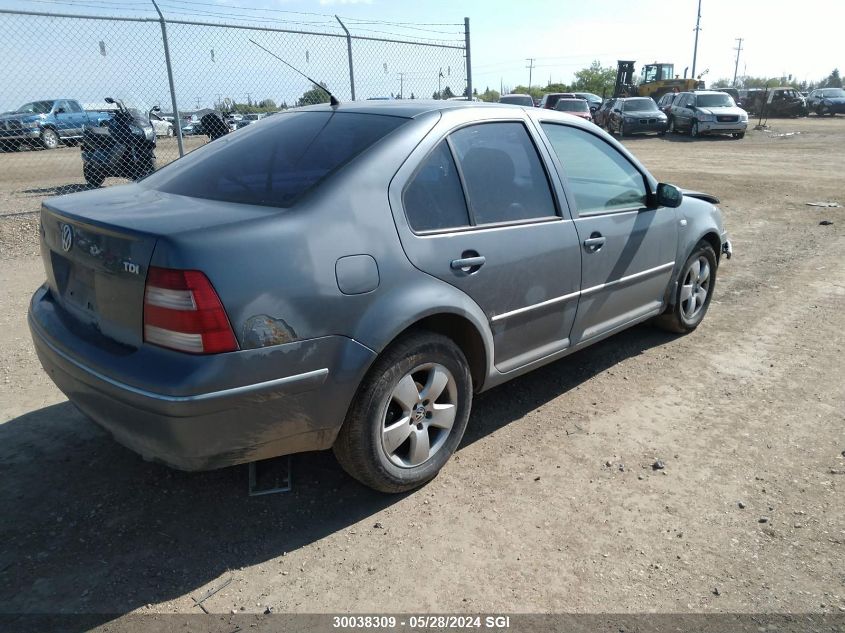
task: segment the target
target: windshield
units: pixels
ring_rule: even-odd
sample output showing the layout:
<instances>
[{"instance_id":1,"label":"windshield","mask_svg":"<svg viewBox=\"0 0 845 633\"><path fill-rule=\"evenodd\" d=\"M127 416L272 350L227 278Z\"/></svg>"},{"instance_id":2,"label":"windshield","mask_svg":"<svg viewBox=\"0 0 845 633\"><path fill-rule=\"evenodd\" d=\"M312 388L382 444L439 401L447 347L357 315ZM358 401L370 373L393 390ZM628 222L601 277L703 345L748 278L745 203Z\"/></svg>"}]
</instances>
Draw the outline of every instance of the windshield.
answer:
<instances>
[{"instance_id":1,"label":"windshield","mask_svg":"<svg viewBox=\"0 0 845 633\"><path fill-rule=\"evenodd\" d=\"M338 112L300 112L281 113L260 126L247 126L237 133L212 142L159 170L144 180L142 185L161 191L178 195L237 203L279 207L289 207L301 196L316 186L331 174L408 120L393 116Z\"/></svg>"},{"instance_id":2,"label":"windshield","mask_svg":"<svg viewBox=\"0 0 845 633\"><path fill-rule=\"evenodd\" d=\"M623 101L622 106L622 110L627 112L638 111L644 111L657 110L657 106L653 99L649 98L636 98Z\"/></svg>"},{"instance_id":3,"label":"windshield","mask_svg":"<svg viewBox=\"0 0 845 633\"><path fill-rule=\"evenodd\" d=\"M827 89L822 92L825 97L840 98L845 98L845 90L840 88L835 88L833 89Z\"/></svg>"},{"instance_id":4,"label":"windshield","mask_svg":"<svg viewBox=\"0 0 845 633\"><path fill-rule=\"evenodd\" d=\"M555 109L559 111L572 112L586 112L590 110L586 101L580 99L578 100L560 100L556 105Z\"/></svg>"},{"instance_id":5,"label":"windshield","mask_svg":"<svg viewBox=\"0 0 845 633\"><path fill-rule=\"evenodd\" d=\"M34 102L28 103L18 108L17 113L42 114L49 114L52 108L53 102L49 101L38 101Z\"/></svg>"},{"instance_id":6,"label":"windshield","mask_svg":"<svg viewBox=\"0 0 845 633\"><path fill-rule=\"evenodd\" d=\"M735 104L731 96L725 93L716 94L698 95L696 99L696 105L699 107L734 107Z\"/></svg>"}]
</instances>

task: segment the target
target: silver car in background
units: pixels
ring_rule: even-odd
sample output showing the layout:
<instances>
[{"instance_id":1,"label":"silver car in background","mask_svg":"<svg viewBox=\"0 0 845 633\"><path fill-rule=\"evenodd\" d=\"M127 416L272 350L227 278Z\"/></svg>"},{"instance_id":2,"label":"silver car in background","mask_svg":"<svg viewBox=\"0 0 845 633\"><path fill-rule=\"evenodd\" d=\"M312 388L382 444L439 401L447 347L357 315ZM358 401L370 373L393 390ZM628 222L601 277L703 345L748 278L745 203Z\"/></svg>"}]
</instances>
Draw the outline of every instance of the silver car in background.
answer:
<instances>
[{"instance_id":1,"label":"silver car in background","mask_svg":"<svg viewBox=\"0 0 845 633\"><path fill-rule=\"evenodd\" d=\"M47 281L30 300L29 323L37 354L51 378L73 403L122 443L146 457L186 470L210 469L296 452L331 448L346 471L368 486L388 493L409 490L433 478L458 447L469 422L473 396L651 318L675 333L691 332L702 322L713 295L720 256L732 253L715 198L658 182L628 150L594 125L555 110L461 102L408 100L313 106L279 113L205 145L138 182L46 200L40 215L41 250Z\"/></svg>"},{"instance_id":2,"label":"silver car in background","mask_svg":"<svg viewBox=\"0 0 845 633\"><path fill-rule=\"evenodd\" d=\"M680 92L669 107L668 118L668 132L681 132L688 131L691 137L714 134L729 134L736 139L743 139L748 123L748 113L737 105L729 94L717 91Z\"/></svg>"}]
</instances>

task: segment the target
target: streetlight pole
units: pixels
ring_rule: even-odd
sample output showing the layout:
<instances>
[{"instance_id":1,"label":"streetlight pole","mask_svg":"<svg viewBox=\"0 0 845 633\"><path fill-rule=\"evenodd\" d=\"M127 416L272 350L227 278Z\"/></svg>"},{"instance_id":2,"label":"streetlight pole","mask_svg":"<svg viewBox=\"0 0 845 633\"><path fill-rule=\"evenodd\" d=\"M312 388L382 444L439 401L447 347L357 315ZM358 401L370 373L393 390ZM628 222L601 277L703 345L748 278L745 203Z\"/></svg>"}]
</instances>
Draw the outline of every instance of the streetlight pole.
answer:
<instances>
[{"instance_id":1,"label":"streetlight pole","mask_svg":"<svg viewBox=\"0 0 845 633\"><path fill-rule=\"evenodd\" d=\"M736 38L738 45L735 50L737 51L735 66L735 70L733 80L733 87L736 87L737 76L738 70L738 64L742 47L743 38Z\"/></svg>"},{"instance_id":2,"label":"streetlight pole","mask_svg":"<svg viewBox=\"0 0 845 633\"><path fill-rule=\"evenodd\" d=\"M530 64L526 67L529 69L529 82L528 86L529 92L531 87L533 75L533 70L535 59L536 58L528 58L526 59L529 63Z\"/></svg>"}]
</instances>

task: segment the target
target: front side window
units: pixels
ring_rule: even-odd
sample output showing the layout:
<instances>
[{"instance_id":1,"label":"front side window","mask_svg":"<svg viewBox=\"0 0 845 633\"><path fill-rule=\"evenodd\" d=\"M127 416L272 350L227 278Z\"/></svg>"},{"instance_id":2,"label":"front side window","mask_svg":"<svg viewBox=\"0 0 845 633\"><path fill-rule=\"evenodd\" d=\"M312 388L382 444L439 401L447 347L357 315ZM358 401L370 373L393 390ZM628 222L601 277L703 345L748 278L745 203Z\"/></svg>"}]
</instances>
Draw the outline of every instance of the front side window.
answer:
<instances>
[{"instance_id":1,"label":"front side window","mask_svg":"<svg viewBox=\"0 0 845 633\"><path fill-rule=\"evenodd\" d=\"M545 171L537 151L524 125L518 121L470 125L451 134L450 139L463 175L474 223L479 225L484 224L530 220L556 216L556 210Z\"/></svg>"},{"instance_id":2,"label":"front side window","mask_svg":"<svg viewBox=\"0 0 845 633\"><path fill-rule=\"evenodd\" d=\"M543 123L542 126L562 166L580 214L602 212L646 206L646 189L643 175L617 150L601 139L586 131L561 124Z\"/></svg>"},{"instance_id":3,"label":"front side window","mask_svg":"<svg viewBox=\"0 0 845 633\"><path fill-rule=\"evenodd\" d=\"M143 186L178 195L237 203L278 207L288 207L338 169L408 120L400 117L343 112L311 111L279 114L261 126L248 126L238 133L208 144L167 165L142 181Z\"/></svg>"},{"instance_id":4,"label":"front side window","mask_svg":"<svg viewBox=\"0 0 845 633\"><path fill-rule=\"evenodd\" d=\"M66 103L68 111L70 112L79 113L84 111L79 104L75 101L68 101L64 103Z\"/></svg>"},{"instance_id":5,"label":"front side window","mask_svg":"<svg viewBox=\"0 0 845 633\"><path fill-rule=\"evenodd\" d=\"M435 150L429 155L418 169L404 193L403 203L410 226L415 231L441 230L466 226L470 224L465 198L458 173L450 150L446 141L441 141Z\"/></svg>"}]
</instances>

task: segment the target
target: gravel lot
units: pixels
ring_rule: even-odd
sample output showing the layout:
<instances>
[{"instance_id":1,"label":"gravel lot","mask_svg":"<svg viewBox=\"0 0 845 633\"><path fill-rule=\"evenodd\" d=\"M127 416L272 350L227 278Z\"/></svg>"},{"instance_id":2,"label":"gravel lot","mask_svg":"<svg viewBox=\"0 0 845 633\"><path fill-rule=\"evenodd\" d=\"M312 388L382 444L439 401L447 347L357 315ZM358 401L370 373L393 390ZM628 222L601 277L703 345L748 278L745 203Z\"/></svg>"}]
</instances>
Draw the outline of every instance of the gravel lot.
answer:
<instances>
[{"instance_id":1,"label":"gravel lot","mask_svg":"<svg viewBox=\"0 0 845 633\"><path fill-rule=\"evenodd\" d=\"M478 397L462 448L435 481L410 495L383 497L346 478L329 453L295 456L293 493L248 498L246 467L189 475L146 462L116 444L70 405L43 374L31 346L24 316L29 296L44 278L35 240L35 211L42 197L81 186L78 149L0 155L0 318L0 538L0 613L92 613L167 612L200 613L194 601L231 578L232 582L203 603L210 612L287 612L845 612L845 256L845 208L807 207L806 202L845 201L845 118L771 120L774 130L751 132L743 141L674 137L625 140L659 179L720 196L736 256L720 268L715 297L703 326L687 337L674 337L644 325Z\"/></svg>"}]
</instances>

